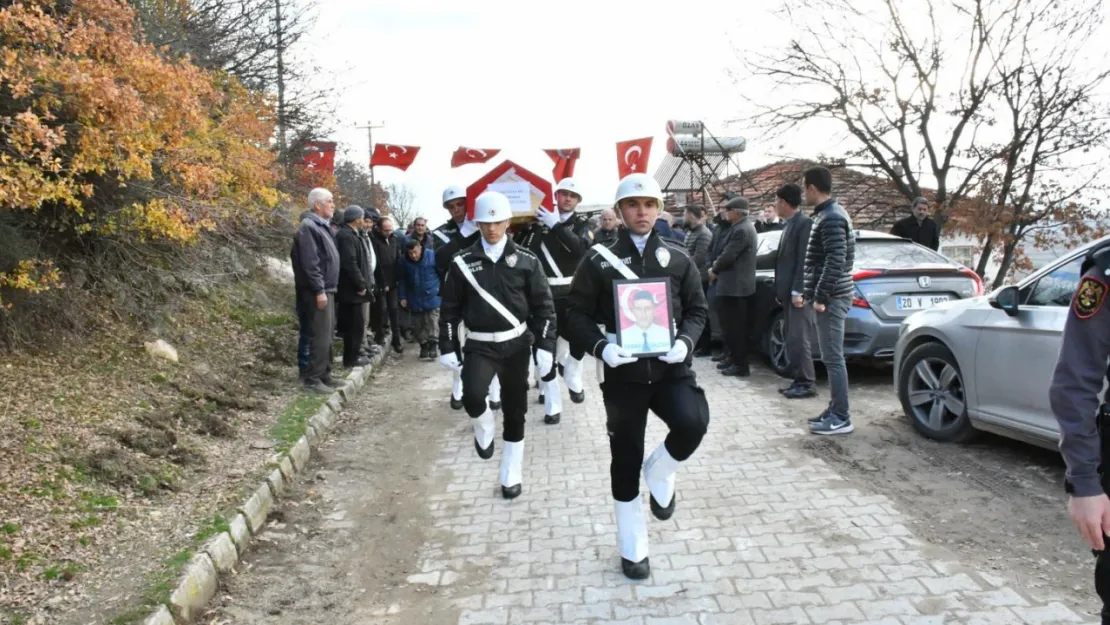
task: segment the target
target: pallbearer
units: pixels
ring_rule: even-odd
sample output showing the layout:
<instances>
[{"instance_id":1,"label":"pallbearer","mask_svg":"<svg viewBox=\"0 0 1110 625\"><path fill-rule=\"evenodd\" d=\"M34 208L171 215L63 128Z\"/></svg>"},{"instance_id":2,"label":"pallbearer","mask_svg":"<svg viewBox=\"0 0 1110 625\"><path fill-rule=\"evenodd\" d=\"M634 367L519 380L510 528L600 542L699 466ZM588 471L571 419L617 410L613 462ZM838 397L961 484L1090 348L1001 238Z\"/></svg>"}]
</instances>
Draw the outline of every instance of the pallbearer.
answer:
<instances>
[{"instance_id":1,"label":"pallbearer","mask_svg":"<svg viewBox=\"0 0 1110 625\"><path fill-rule=\"evenodd\" d=\"M486 399L489 386L495 375L502 380L504 431L500 479L503 497L509 499L520 496L529 369L533 343L537 349L535 359L537 371L546 376L554 365L555 312L551 294L543 269L537 258L511 241L506 234L512 215L509 199L497 192L485 192L476 199L474 220L481 230L481 241L458 253L451 262L441 289L440 346L442 364L461 373L464 407L474 424L475 447L480 458L489 459L494 453L495 419ZM458 331L460 323L468 328L461 364L458 357L460 346Z\"/></svg>"},{"instance_id":2,"label":"pallbearer","mask_svg":"<svg viewBox=\"0 0 1110 625\"><path fill-rule=\"evenodd\" d=\"M465 189L458 186L449 186L442 194L442 205L449 213L451 218L432 232L436 259L436 268L442 285L445 279L448 267L456 254L478 242L480 238L480 232L475 222L467 218L467 201ZM463 386L460 372L456 370L454 374L450 404L452 409L459 410L463 408ZM500 380L495 376L490 385L489 398L491 409L496 410L501 408ZM466 328L460 329L465 339Z\"/></svg>"},{"instance_id":3,"label":"pallbearer","mask_svg":"<svg viewBox=\"0 0 1110 625\"><path fill-rule=\"evenodd\" d=\"M574 178L564 178L557 186L555 193L557 210L550 211L540 208L537 212L537 221L516 236L515 241L540 259L554 298L559 334L555 352L557 365L561 368L572 402L582 403L585 399L582 377L582 363L585 353L582 349L570 346L564 337L566 300L574 272L593 240L593 233L588 219L575 211L582 198ZM560 421L562 406L561 391L556 371L552 370L540 383L540 396L545 406L545 423L555 424Z\"/></svg>"},{"instance_id":4,"label":"pallbearer","mask_svg":"<svg viewBox=\"0 0 1110 625\"><path fill-rule=\"evenodd\" d=\"M625 576L642 580L650 575L647 532L640 494L641 469L650 492L650 507L656 519L670 519L676 508L675 479L678 466L695 452L708 428L709 408L703 391L697 384L690 364L691 354L704 327L708 312L699 272L682 245L668 242L655 233L654 225L664 202L659 185L647 174L634 173L619 181L615 210L625 226L611 243L594 245L577 270L568 296L567 327L570 344L586 351L604 363L602 387L611 453L611 487L615 502L619 549ZM622 329L631 329L650 313L653 322L669 329L663 347L671 346L662 354L644 331L645 341L620 344ZM646 423L649 409L669 426L669 436L644 460ZM620 304L628 310L617 313L613 290L617 289L625 296ZM654 304L633 312L632 301Z\"/></svg>"}]
</instances>

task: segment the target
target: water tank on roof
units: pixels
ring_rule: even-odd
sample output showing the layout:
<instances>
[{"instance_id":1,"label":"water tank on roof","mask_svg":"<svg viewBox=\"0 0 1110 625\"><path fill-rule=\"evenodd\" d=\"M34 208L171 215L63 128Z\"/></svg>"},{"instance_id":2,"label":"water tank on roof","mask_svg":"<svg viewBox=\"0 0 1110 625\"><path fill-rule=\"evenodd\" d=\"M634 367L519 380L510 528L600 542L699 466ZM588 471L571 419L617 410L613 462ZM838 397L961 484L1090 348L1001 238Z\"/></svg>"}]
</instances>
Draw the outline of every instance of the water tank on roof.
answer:
<instances>
[{"instance_id":1,"label":"water tank on roof","mask_svg":"<svg viewBox=\"0 0 1110 625\"><path fill-rule=\"evenodd\" d=\"M703 128L703 124L701 121L681 120L670 120L666 124L668 135L701 135Z\"/></svg>"},{"instance_id":2,"label":"water tank on roof","mask_svg":"<svg viewBox=\"0 0 1110 625\"><path fill-rule=\"evenodd\" d=\"M746 139L739 137L722 137L714 139L710 137L679 136L667 139L667 149L669 153L676 156L685 153L726 154L745 151L746 146Z\"/></svg>"}]
</instances>

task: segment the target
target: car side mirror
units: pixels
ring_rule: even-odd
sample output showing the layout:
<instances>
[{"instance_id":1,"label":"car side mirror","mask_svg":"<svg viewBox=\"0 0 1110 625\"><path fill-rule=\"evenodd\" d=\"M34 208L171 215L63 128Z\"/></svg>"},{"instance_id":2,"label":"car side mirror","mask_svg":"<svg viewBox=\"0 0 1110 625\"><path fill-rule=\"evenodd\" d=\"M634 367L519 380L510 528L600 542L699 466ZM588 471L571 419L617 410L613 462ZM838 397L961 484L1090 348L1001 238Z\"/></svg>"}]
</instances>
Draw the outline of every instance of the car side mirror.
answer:
<instances>
[{"instance_id":1,"label":"car side mirror","mask_svg":"<svg viewBox=\"0 0 1110 625\"><path fill-rule=\"evenodd\" d=\"M1019 290L1017 286L1010 285L1002 288L991 294L988 299L989 304L994 308L1002 310L1009 316L1016 316L1019 311Z\"/></svg>"}]
</instances>

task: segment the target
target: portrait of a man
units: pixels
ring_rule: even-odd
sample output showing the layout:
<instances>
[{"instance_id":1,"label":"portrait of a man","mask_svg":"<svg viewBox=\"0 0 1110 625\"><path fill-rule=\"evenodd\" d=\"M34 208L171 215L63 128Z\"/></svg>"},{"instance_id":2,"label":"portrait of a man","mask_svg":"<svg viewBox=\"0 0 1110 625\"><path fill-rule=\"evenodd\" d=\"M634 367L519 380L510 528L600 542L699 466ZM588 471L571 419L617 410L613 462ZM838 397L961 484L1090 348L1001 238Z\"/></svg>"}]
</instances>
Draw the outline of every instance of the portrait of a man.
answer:
<instances>
[{"instance_id":1,"label":"portrait of a man","mask_svg":"<svg viewBox=\"0 0 1110 625\"><path fill-rule=\"evenodd\" d=\"M669 351L673 345L673 336L666 281L623 281L616 285L616 293L622 314L619 344L637 356L646 356L663 354Z\"/></svg>"}]
</instances>

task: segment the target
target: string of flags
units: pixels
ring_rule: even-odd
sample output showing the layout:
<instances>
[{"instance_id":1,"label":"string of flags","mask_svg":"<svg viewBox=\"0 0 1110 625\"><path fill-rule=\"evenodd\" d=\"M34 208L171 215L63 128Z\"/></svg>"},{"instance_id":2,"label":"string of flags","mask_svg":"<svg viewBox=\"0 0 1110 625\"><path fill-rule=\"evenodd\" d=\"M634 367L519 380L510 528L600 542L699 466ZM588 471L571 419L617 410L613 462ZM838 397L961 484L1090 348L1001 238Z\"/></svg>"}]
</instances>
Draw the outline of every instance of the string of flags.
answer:
<instances>
[{"instance_id":1,"label":"string of flags","mask_svg":"<svg viewBox=\"0 0 1110 625\"><path fill-rule=\"evenodd\" d=\"M652 136L616 142L616 154L619 177L622 178L632 173L646 173L652 145ZM421 147L408 145L377 143L374 148L369 162L370 167L391 167L406 171L416 159ZM552 173L556 183L572 176L577 162L581 155L581 148L543 149L554 163ZM334 162L335 143L311 142L311 147L306 145L305 166L318 170L331 170ZM451 169L470 164L485 164L500 153L501 149L479 148L460 146L452 153Z\"/></svg>"}]
</instances>

